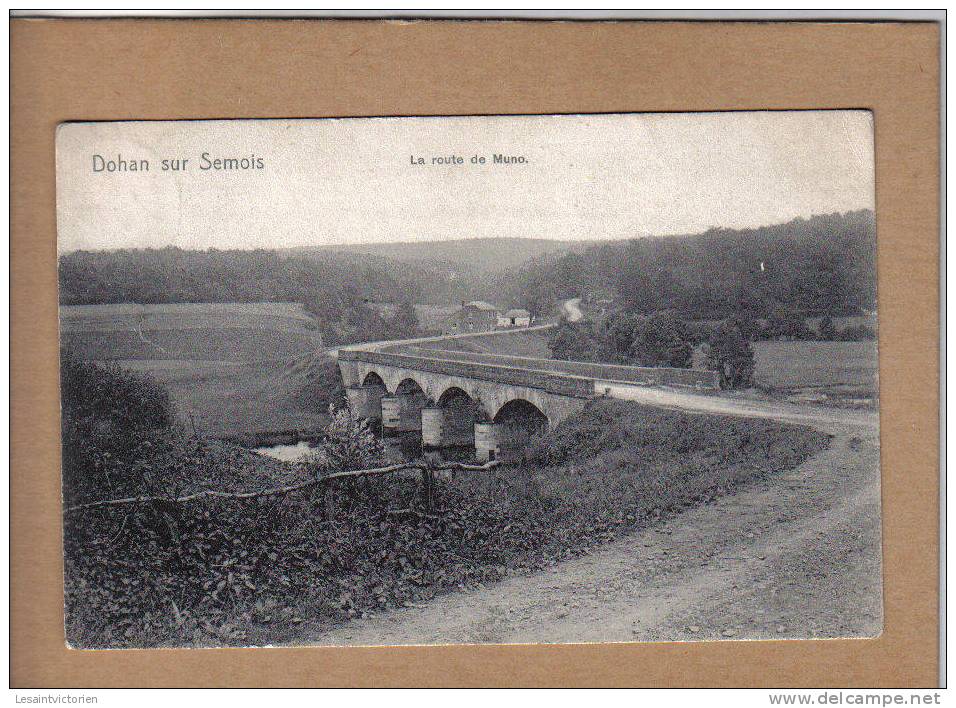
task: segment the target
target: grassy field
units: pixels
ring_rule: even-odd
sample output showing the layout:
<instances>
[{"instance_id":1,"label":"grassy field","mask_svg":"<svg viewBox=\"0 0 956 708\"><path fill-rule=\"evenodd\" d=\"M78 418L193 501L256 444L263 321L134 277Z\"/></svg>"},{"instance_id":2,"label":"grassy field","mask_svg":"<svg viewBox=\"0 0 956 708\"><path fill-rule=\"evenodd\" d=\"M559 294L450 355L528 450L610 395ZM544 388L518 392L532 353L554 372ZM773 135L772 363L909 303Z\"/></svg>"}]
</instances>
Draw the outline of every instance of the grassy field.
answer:
<instances>
[{"instance_id":1,"label":"grassy field","mask_svg":"<svg viewBox=\"0 0 956 708\"><path fill-rule=\"evenodd\" d=\"M490 354L501 354L519 356L551 358L551 353L548 344L548 337L550 330L526 332L518 330L500 334L479 336L424 343L417 346L454 351L460 351Z\"/></svg>"},{"instance_id":2,"label":"grassy field","mask_svg":"<svg viewBox=\"0 0 956 708\"><path fill-rule=\"evenodd\" d=\"M858 342L802 342L757 342L753 344L756 360L755 378L758 384L776 389L816 388L855 391L863 395L875 395L878 389L878 369L877 346L876 341Z\"/></svg>"},{"instance_id":3,"label":"grassy field","mask_svg":"<svg viewBox=\"0 0 956 708\"><path fill-rule=\"evenodd\" d=\"M82 359L113 362L124 368L148 373L167 388L184 420L204 434L220 437L240 437L254 434L297 431L314 432L325 425L328 394L336 394L337 372L328 358L321 354L322 340L313 319L296 303L182 303L163 305L124 305L61 306L61 346Z\"/></svg>"}]
</instances>

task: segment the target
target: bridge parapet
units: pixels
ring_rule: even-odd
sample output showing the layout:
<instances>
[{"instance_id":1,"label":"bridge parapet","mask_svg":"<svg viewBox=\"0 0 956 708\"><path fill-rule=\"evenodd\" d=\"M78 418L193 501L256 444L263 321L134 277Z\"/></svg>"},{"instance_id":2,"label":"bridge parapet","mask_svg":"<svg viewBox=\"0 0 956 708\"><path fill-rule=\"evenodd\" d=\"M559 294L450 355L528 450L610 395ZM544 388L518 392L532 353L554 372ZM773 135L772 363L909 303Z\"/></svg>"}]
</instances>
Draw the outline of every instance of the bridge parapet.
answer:
<instances>
[{"instance_id":1,"label":"bridge parapet","mask_svg":"<svg viewBox=\"0 0 956 708\"><path fill-rule=\"evenodd\" d=\"M421 352L441 359L463 361L561 373L603 381L612 381L644 385L673 386L713 390L719 390L719 374L714 371L681 368L645 367L559 360L486 353L466 352L418 347L409 347L408 351Z\"/></svg>"},{"instance_id":2,"label":"bridge parapet","mask_svg":"<svg viewBox=\"0 0 956 708\"><path fill-rule=\"evenodd\" d=\"M567 374L560 374L498 365L371 351L342 349L338 354L339 361L351 361L416 370L422 372L449 375L508 385L538 389L551 394L576 398L592 398L595 392L595 382L593 378Z\"/></svg>"}]
</instances>

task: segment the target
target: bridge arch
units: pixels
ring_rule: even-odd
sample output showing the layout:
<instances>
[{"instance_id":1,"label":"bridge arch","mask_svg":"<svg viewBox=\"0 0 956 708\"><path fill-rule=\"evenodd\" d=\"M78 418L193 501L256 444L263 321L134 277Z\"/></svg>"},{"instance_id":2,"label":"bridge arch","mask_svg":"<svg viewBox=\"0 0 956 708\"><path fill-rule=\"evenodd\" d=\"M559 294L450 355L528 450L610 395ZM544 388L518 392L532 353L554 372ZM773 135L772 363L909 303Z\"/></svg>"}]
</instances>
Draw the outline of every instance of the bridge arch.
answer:
<instances>
[{"instance_id":1,"label":"bridge arch","mask_svg":"<svg viewBox=\"0 0 956 708\"><path fill-rule=\"evenodd\" d=\"M389 389L393 392L383 400L383 431L387 434L402 434L422 430L422 410L430 404L429 396L415 377L398 373L391 377Z\"/></svg>"},{"instance_id":2,"label":"bridge arch","mask_svg":"<svg viewBox=\"0 0 956 708\"><path fill-rule=\"evenodd\" d=\"M395 387L394 392L396 395L400 395L422 397L428 397L425 388L419 380L412 376L404 376Z\"/></svg>"},{"instance_id":3,"label":"bridge arch","mask_svg":"<svg viewBox=\"0 0 956 708\"><path fill-rule=\"evenodd\" d=\"M463 388L453 385L446 388L438 398L436 404L443 411L442 418L443 437L448 445L459 446L474 445L474 427L485 415L479 401Z\"/></svg>"},{"instance_id":4,"label":"bridge arch","mask_svg":"<svg viewBox=\"0 0 956 708\"><path fill-rule=\"evenodd\" d=\"M523 398L512 398L500 406L493 419L494 426L493 441L488 447L495 446L494 454L499 459L510 461L520 460L535 439L549 429L549 418L537 405Z\"/></svg>"},{"instance_id":5,"label":"bridge arch","mask_svg":"<svg viewBox=\"0 0 956 708\"><path fill-rule=\"evenodd\" d=\"M364 378L362 382L362 386L377 386L383 389L387 390L387 387L383 378L375 371L369 371Z\"/></svg>"},{"instance_id":6,"label":"bridge arch","mask_svg":"<svg viewBox=\"0 0 956 708\"><path fill-rule=\"evenodd\" d=\"M436 401L438 406L444 408L453 404L458 399L466 399L474 404L475 400L468 391L461 387L456 385L450 385L440 394Z\"/></svg>"},{"instance_id":7,"label":"bridge arch","mask_svg":"<svg viewBox=\"0 0 956 708\"><path fill-rule=\"evenodd\" d=\"M539 428L546 428L549 423L548 416L535 404L523 398L513 398L501 405L493 417L493 422L501 424L524 424L528 426Z\"/></svg>"}]
</instances>

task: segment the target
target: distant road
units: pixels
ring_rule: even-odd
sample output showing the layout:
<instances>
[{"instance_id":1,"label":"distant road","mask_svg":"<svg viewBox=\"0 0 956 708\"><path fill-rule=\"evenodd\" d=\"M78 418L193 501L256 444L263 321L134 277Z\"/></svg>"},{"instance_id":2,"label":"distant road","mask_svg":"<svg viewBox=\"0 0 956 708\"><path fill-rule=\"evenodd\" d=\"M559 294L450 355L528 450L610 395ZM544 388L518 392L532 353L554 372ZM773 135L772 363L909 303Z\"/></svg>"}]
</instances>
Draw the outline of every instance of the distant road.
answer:
<instances>
[{"instance_id":1,"label":"distant road","mask_svg":"<svg viewBox=\"0 0 956 708\"><path fill-rule=\"evenodd\" d=\"M569 322L577 322L583 319L584 315L580 308L581 297L566 300L562 304L562 310Z\"/></svg>"}]
</instances>

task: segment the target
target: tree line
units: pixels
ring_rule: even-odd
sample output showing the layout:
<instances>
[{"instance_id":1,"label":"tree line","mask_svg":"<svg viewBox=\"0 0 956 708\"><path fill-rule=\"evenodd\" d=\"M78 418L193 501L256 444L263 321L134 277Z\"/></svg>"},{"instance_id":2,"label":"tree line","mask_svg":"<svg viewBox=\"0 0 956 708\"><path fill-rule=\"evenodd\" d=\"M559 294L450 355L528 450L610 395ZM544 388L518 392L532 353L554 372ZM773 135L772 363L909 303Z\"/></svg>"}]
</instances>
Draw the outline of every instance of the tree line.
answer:
<instances>
[{"instance_id":1,"label":"tree line","mask_svg":"<svg viewBox=\"0 0 956 708\"><path fill-rule=\"evenodd\" d=\"M124 249L108 251L74 251L59 258L60 304L76 304L218 302L299 302L317 319L324 341L331 344L412 336L419 330L413 305L420 297L419 278L413 267L390 268L371 256L364 257L353 254L327 254L323 256L295 256L272 250L190 250L169 247L160 249ZM386 316L368 304L372 300L399 303L392 314Z\"/></svg>"},{"instance_id":2,"label":"tree line","mask_svg":"<svg viewBox=\"0 0 956 708\"><path fill-rule=\"evenodd\" d=\"M695 347L701 344L704 356L703 366L709 370L718 371L721 388L744 388L752 385L755 366L754 350L741 322L736 319L729 319L714 326L686 322L670 311L659 312L649 316L633 315L619 311L600 321L585 321L574 323L562 320L549 337L549 344L553 357L566 360L589 361L650 367L692 368Z\"/></svg>"},{"instance_id":3,"label":"tree line","mask_svg":"<svg viewBox=\"0 0 956 708\"><path fill-rule=\"evenodd\" d=\"M777 308L764 320L757 320L744 313L715 323L683 320L672 309L644 315L624 310L616 310L599 319L574 323L562 320L550 335L549 344L553 357L566 360L589 361L649 367L691 368L694 364L694 354L699 346L704 359L697 364L720 374L721 387L740 388L752 385L755 362L752 342L760 340L792 340L854 341L875 338L876 333L864 325L852 325L839 329L829 315L824 316L816 328L811 328L804 316L795 310Z\"/></svg>"}]
</instances>

